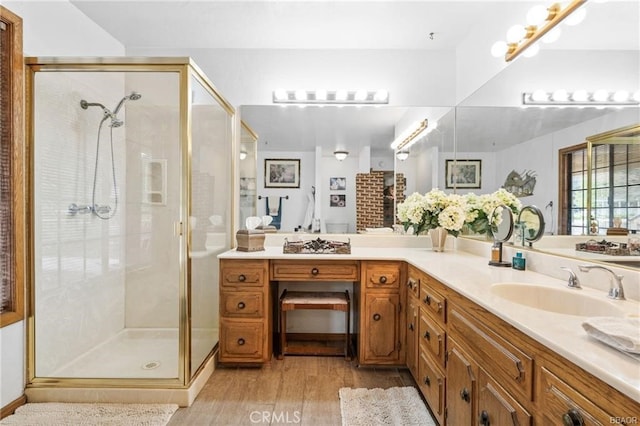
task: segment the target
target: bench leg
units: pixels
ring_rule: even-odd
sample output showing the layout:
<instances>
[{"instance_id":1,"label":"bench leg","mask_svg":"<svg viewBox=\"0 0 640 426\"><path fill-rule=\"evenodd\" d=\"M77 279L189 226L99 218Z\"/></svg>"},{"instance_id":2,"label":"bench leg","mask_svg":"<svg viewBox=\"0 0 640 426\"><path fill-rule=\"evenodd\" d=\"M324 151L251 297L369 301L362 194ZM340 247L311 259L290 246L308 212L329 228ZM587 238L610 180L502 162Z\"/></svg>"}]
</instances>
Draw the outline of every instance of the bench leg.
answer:
<instances>
[{"instance_id":1,"label":"bench leg","mask_svg":"<svg viewBox=\"0 0 640 426\"><path fill-rule=\"evenodd\" d=\"M286 313L281 306L280 313L280 352L277 359L282 360L286 351Z\"/></svg>"}]
</instances>

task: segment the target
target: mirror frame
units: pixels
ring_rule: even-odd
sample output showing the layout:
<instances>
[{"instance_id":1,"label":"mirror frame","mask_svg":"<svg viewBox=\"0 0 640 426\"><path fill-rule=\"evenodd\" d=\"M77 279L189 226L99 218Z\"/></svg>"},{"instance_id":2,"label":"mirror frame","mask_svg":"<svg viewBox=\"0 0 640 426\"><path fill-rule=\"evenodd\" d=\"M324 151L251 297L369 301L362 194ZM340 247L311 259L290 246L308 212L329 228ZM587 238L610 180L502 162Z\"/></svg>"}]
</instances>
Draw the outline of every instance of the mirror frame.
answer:
<instances>
[{"instance_id":1,"label":"mirror frame","mask_svg":"<svg viewBox=\"0 0 640 426\"><path fill-rule=\"evenodd\" d=\"M538 217L539 223L540 225L537 232L529 238L528 238L526 233L523 233L523 246L525 241L529 243L529 247L532 247L532 243L540 240L544 234L545 229L545 225L544 216L540 209L533 205L527 205L522 208L519 212L517 222L521 222L521 217L523 212L526 211L530 212Z\"/></svg>"}]
</instances>

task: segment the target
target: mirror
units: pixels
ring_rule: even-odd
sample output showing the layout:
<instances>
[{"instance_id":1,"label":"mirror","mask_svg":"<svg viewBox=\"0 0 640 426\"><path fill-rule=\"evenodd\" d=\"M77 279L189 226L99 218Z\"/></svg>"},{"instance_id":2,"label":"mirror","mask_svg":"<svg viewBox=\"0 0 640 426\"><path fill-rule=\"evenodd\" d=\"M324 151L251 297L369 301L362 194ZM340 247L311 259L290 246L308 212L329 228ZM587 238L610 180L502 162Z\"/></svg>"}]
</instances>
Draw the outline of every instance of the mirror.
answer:
<instances>
[{"instance_id":1,"label":"mirror","mask_svg":"<svg viewBox=\"0 0 640 426\"><path fill-rule=\"evenodd\" d=\"M517 231L521 233L520 239L523 245L527 242L531 248L533 243L541 239L544 234L545 226L544 217L541 210L534 206L530 205L522 208L518 215L518 218L516 224Z\"/></svg>"},{"instance_id":2,"label":"mirror","mask_svg":"<svg viewBox=\"0 0 640 426\"><path fill-rule=\"evenodd\" d=\"M489 262L489 266L508 267L512 266L511 262L503 261L503 243L509 241L513 233L514 227L513 213L509 207L505 205L501 205L496 207L490 215L489 220L491 224L491 231L493 235L494 243L491 250L491 259Z\"/></svg>"}]
</instances>

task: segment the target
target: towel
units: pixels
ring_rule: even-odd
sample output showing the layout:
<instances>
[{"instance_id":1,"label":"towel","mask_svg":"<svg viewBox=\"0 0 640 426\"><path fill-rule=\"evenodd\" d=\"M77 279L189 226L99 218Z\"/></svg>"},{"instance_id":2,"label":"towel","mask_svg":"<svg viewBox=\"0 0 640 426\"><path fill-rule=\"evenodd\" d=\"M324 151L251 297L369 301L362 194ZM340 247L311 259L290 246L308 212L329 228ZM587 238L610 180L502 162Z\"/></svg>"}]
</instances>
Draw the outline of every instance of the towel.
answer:
<instances>
[{"instance_id":1,"label":"towel","mask_svg":"<svg viewBox=\"0 0 640 426\"><path fill-rule=\"evenodd\" d=\"M271 196L267 197L267 202L268 214L272 216L277 216L279 215L280 205L280 197L278 196Z\"/></svg>"},{"instance_id":2,"label":"towel","mask_svg":"<svg viewBox=\"0 0 640 426\"><path fill-rule=\"evenodd\" d=\"M586 319L582 324L582 326L589 336L593 337L637 359L640 359L640 328L640 318L596 317Z\"/></svg>"}]
</instances>

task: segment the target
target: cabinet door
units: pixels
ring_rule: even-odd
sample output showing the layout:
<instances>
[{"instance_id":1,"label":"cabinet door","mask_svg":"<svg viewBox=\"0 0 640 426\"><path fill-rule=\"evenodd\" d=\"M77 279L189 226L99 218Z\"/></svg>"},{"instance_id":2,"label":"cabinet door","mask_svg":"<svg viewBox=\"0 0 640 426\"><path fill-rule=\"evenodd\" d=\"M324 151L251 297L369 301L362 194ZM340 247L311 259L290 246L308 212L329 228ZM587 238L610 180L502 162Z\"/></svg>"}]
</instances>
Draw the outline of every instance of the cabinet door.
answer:
<instances>
[{"instance_id":1,"label":"cabinet door","mask_svg":"<svg viewBox=\"0 0 640 426\"><path fill-rule=\"evenodd\" d=\"M361 331L363 352L361 358L361 362L366 363L389 364L396 364L400 362L400 317L399 313L400 307L399 301L400 297L397 293L378 293L374 294L366 294L365 299L363 326Z\"/></svg>"},{"instance_id":2,"label":"cabinet door","mask_svg":"<svg viewBox=\"0 0 640 426\"><path fill-rule=\"evenodd\" d=\"M578 424L586 426L606 424L614 423L615 417L605 412L587 399L579 392L567 384L544 367L541 367L541 388L540 401L543 406L542 413L547 424ZM631 420L631 413L621 413L627 414Z\"/></svg>"},{"instance_id":3,"label":"cabinet door","mask_svg":"<svg viewBox=\"0 0 640 426\"><path fill-rule=\"evenodd\" d=\"M480 426L489 426L493 425L508 426L530 426L532 422L530 414L511 396L501 387L483 370L479 369L478 377L479 383L477 419Z\"/></svg>"},{"instance_id":4,"label":"cabinet door","mask_svg":"<svg viewBox=\"0 0 640 426\"><path fill-rule=\"evenodd\" d=\"M417 298L409 296L407 300L406 323L406 364L415 379L418 373L418 324L419 302Z\"/></svg>"},{"instance_id":5,"label":"cabinet door","mask_svg":"<svg viewBox=\"0 0 640 426\"><path fill-rule=\"evenodd\" d=\"M447 386L446 403L447 411L446 424L453 426L467 426L474 425L474 414L476 391L476 382L477 366L472 362L471 358L456 345L450 338L448 342L450 346L447 355L447 370L446 374Z\"/></svg>"},{"instance_id":6,"label":"cabinet door","mask_svg":"<svg viewBox=\"0 0 640 426\"><path fill-rule=\"evenodd\" d=\"M417 383L432 412L439 424L443 424L445 416L445 377L438 366L424 350L420 350L419 357L419 379Z\"/></svg>"}]
</instances>

